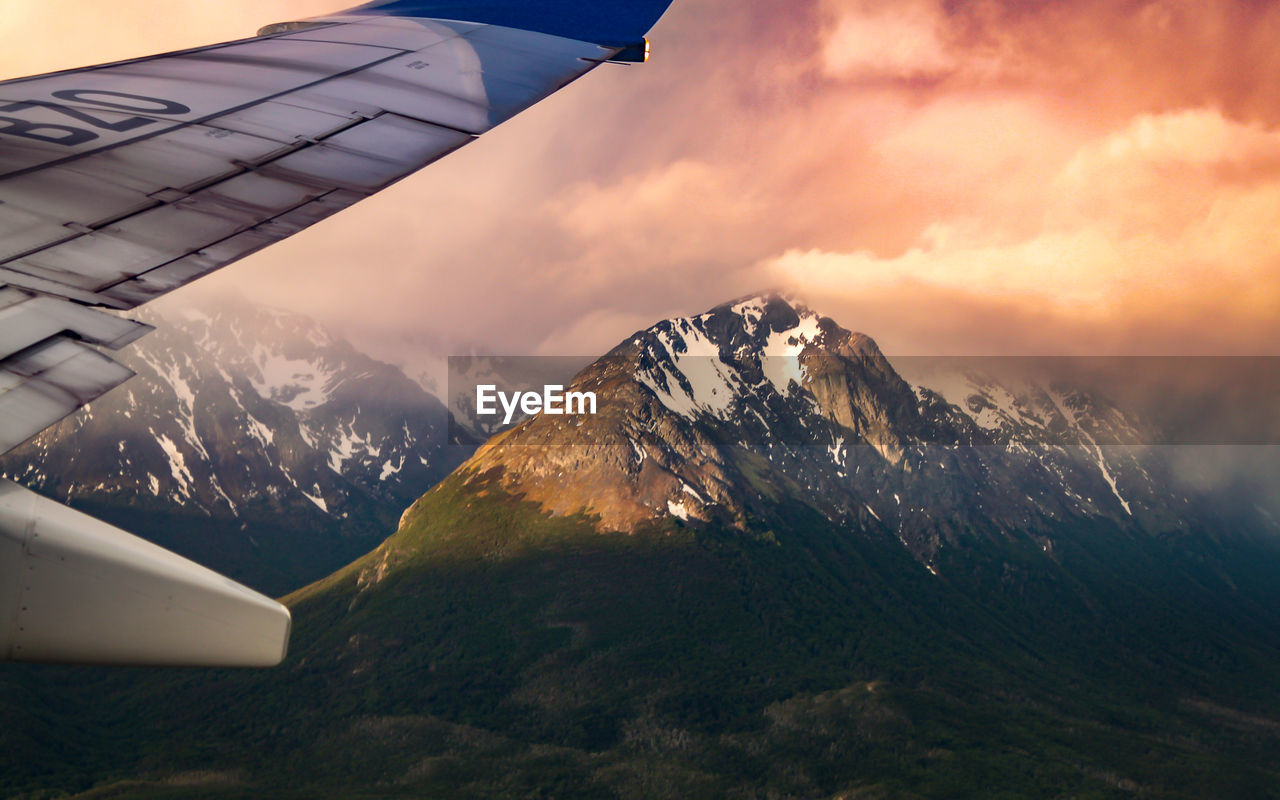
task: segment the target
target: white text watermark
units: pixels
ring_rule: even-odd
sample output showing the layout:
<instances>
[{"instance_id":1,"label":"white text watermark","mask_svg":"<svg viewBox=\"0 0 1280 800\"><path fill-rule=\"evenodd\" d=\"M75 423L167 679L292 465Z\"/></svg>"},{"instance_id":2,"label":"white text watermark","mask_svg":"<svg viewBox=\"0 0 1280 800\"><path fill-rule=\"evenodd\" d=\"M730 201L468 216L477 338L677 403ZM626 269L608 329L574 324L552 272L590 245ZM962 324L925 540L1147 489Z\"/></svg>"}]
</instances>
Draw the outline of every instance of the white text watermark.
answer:
<instances>
[{"instance_id":1,"label":"white text watermark","mask_svg":"<svg viewBox=\"0 0 1280 800\"><path fill-rule=\"evenodd\" d=\"M597 413L597 398L594 392L565 391L563 385L545 385L541 393L533 391L518 391L509 393L498 390L496 385L484 384L476 386L476 416L497 416L500 404L503 415L503 425L509 425L518 411L526 415L542 413L550 415L593 415Z\"/></svg>"}]
</instances>

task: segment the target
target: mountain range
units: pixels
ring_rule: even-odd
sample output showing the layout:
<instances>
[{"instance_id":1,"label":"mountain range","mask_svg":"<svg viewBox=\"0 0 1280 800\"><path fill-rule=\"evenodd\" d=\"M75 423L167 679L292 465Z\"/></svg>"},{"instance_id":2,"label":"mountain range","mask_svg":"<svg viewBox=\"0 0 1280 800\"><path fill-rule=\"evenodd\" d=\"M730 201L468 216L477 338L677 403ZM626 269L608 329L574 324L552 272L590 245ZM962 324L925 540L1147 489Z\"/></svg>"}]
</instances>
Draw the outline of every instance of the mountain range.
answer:
<instances>
[{"instance_id":1,"label":"mountain range","mask_svg":"<svg viewBox=\"0 0 1280 800\"><path fill-rule=\"evenodd\" d=\"M36 797L59 791L90 797L548 797L567 798L1266 797L1280 795L1280 545L1266 512L1222 502L1183 483L1149 422L1092 388L960 370L905 378L872 340L781 296L744 298L639 331L576 375L569 386L599 395L596 415L536 415L493 437L409 506L388 538L348 565L285 598L296 618L291 655L270 672L125 674L83 669L0 672L0 697L23 699L0 739L8 762L0 777L7 794ZM252 389L278 406L314 396L303 390ZM320 463L350 448L308 431ZM392 451L379 441L365 466L382 472ZM218 475L231 502L250 504L235 482ZM283 482L318 493L299 467ZM333 430L372 431L358 420Z\"/></svg>"},{"instance_id":2,"label":"mountain range","mask_svg":"<svg viewBox=\"0 0 1280 800\"><path fill-rule=\"evenodd\" d=\"M451 443L446 408L395 367L370 358L304 316L241 303L183 307L162 315L144 311L141 317L157 330L119 355L137 374L129 383L0 459L5 476L267 591L281 593L329 573L375 545L395 523L403 507L450 472L473 448L464 441Z\"/></svg>"},{"instance_id":3,"label":"mountain range","mask_svg":"<svg viewBox=\"0 0 1280 800\"><path fill-rule=\"evenodd\" d=\"M1160 465L1144 449L1156 436L1102 397L1079 388L1005 379L972 370L955 372L935 363L930 387L906 382L869 337L844 330L829 319L771 295L725 304L699 316L664 321L623 343L578 376L568 389L597 391L608 399L601 414L580 420L544 414L492 439L468 465L472 474L502 473L502 484L555 512L596 514L605 529L632 531L642 522L670 514L692 523L717 521L744 530L768 521L778 497L808 504L835 525L887 531L927 563L943 547L974 535L1031 537L1047 547L1046 531L1068 520L1105 519L1122 526L1151 530L1182 528L1191 502L1166 480L1152 474Z\"/></svg>"}]
</instances>

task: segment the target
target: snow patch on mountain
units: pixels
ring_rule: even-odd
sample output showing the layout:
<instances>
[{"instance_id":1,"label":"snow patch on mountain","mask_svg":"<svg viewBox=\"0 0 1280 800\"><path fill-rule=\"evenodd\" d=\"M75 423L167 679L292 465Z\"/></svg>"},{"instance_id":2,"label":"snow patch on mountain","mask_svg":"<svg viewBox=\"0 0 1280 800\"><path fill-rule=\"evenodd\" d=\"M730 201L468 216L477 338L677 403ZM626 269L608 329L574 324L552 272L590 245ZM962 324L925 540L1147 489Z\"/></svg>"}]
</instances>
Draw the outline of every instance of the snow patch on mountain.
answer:
<instances>
[{"instance_id":1,"label":"snow patch on mountain","mask_svg":"<svg viewBox=\"0 0 1280 800\"><path fill-rule=\"evenodd\" d=\"M155 434L157 442L167 457L173 479L178 483L178 491L185 497L189 497L191 493L192 475L186 464L185 457L174 442L167 436L163 434Z\"/></svg>"},{"instance_id":2,"label":"snow patch on mountain","mask_svg":"<svg viewBox=\"0 0 1280 800\"><path fill-rule=\"evenodd\" d=\"M305 497L319 508L323 513L328 513L328 506L326 502L322 497L308 493L304 491L302 493Z\"/></svg>"},{"instance_id":3,"label":"snow patch on mountain","mask_svg":"<svg viewBox=\"0 0 1280 800\"><path fill-rule=\"evenodd\" d=\"M729 411L742 380L735 369L721 360L719 348L700 326L698 317L671 320L670 327L657 332L655 338L660 349L660 367L642 372L638 377L667 407L676 413L691 419L701 413L722 417Z\"/></svg>"},{"instance_id":4,"label":"snow patch on mountain","mask_svg":"<svg viewBox=\"0 0 1280 800\"><path fill-rule=\"evenodd\" d=\"M365 459L376 461L381 457L382 451L378 443L367 435L356 431L354 427L355 419L345 421L343 425L337 429L336 436L328 446L328 463L333 472L342 473L348 463Z\"/></svg>"},{"instance_id":5,"label":"snow patch on mountain","mask_svg":"<svg viewBox=\"0 0 1280 800\"><path fill-rule=\"evenodd\" d=\"M785 395L800 390L804 383L804 376L799 357L805 347L817 342L820 335L819 316L806 310L801 312L799 324L786 330L771 332L762 349L762 367L766 377L778 392Z\"/></svg>"},{"instance_id":6,"label":"snow patch on mountain","mask_svg":"<svg viewBox=\"0 0 1280 800\"><path fill-rule=\"evenodd\" d=\"M266 425L251 414L246 414L247 429L250 434L265 447L274 444L274 432Z\"/></svg>"},{"instance_id":7,"label":"snow patch on mountain","mask_svg":"<svg viewBox=\"0 0 1280 800\"><path fill-rule=\"evenodd\" d=\"M684 500L682 499L678 501L668 500L667 505L668 513L673 516L685 521L689 521L689 513Z\"/></svg>"},{"instance_id":8,"label":"snow patch on mountain","mask_svg":"<svg viewBox=\"0 0 1280 800\"><path fill-rule=\"evenodd\" d=\"M296 411L308 410L324 404L330 397L334 373L324 366L305 359L290 358L279 353L260 348L253 355L259 373L250 375L250 380L260 396L280 403Z\"/></svg>"}]
</instances>

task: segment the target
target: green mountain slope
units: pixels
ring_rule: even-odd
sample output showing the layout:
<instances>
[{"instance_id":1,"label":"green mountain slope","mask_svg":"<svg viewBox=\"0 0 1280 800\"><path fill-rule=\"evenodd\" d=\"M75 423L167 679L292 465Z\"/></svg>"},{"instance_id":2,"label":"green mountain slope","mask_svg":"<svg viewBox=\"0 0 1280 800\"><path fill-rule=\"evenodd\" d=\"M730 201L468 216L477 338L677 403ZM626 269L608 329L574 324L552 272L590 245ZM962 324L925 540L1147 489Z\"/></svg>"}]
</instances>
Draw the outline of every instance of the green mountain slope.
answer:
<instances>
[{"instance_id":1,"label":"green mountain slope","mask_svg":"<svg viewBox=\"0 0 1280 800\"><path fill-rule=\"evenodd\" d=\"M795 507L770 539L746 539L731 529L692 532L674 521L628 535L600 533L588 517L553 517L495 485L453 477L426 496L384 546L334 576L291 597L298 633L290 660L273 672L126 675L65 669L43 689L46 698L68 689L112 697L108 709L62 708L66 728L44 734L43 747L60 737L67 762L5 769L9 792L31 785L100 789L84 796L121 797L856 797L1266 797L1280 786L1272 755L1280 744L1273 668L1278 656L1255 619L1184 616L1208 596L1188 598L1183 608L1160 587L1184 566L1174 552L1163 553L1164 577L1151 572L1154 562L1094 577L1093 610L1065 600L1059 586L1028 583L974 594L963 582L939 582L903 550L833 528L818 515ZM1093 545L1081 544L1081 564L1097 564L1134 553ZM976 587L997 562L974 563ZM41 733L32 730L25 749L39 753Z\"/></svg>"}]
</instances>

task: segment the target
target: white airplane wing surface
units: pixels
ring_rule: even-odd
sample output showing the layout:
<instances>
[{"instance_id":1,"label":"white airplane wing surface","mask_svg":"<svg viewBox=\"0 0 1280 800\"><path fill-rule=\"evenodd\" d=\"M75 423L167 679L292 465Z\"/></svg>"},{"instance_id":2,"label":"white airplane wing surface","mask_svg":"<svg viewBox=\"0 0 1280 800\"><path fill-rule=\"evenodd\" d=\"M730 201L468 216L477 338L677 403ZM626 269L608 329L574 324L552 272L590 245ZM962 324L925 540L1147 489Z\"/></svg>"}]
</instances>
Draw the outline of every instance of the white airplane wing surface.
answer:
<instances>
[{"instance_id":1,"label":"white airplane wing surface","mask_svg":"<svg viewBox=\"0 0 1280 800\"><path fill-rule=\"evenodd\" d=\"M381 0L332 16L268 26L251 39L0 83L0 453L8 451L132 376L101 349L119 349L151 329L116 313L139 305L289 236L363 199L456 149L606 61L644 61L647 33L671 0ZM286 649L290 622L285 607L118 530L8 483L0 485L0 659L100 663L262 666L280 662Z\"/></svg>"}]
</instances>

